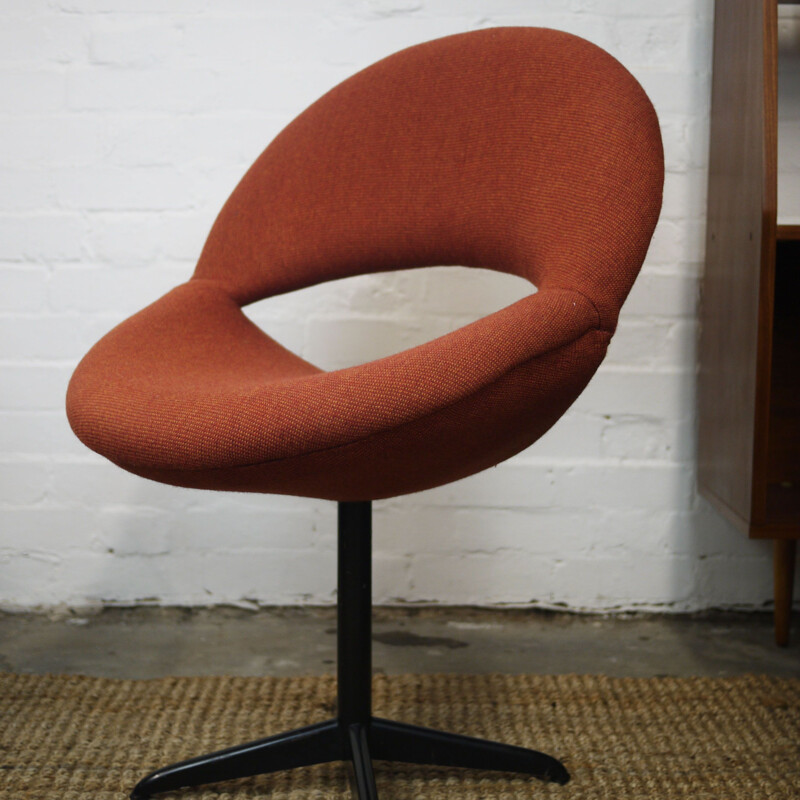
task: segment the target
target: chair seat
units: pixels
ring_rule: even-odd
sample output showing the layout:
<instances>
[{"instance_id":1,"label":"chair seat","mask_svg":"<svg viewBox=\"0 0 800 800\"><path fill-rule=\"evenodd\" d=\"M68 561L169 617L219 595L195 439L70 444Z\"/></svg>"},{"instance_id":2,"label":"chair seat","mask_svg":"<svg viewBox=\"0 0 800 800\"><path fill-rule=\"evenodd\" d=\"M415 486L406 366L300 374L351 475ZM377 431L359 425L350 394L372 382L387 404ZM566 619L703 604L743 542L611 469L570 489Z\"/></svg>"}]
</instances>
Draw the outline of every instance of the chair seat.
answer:
<instances>
[{"instance_id":1,"label":"chair seat","mask_svg":"<svg viewBox=\"0 0 800 800\"><path fill-rule=\"evenodd\" d=\"M345 501L371 500L431 488L488 468L529 446L548 429L579 395L603 358L621 306L644 259L661 204L663 152L656 113L640 85L614 57L579 37L549 29L508 27L456 34L405 49L353 75L312 104L281 131L252 164L218 213L190 280L115 329L90 351L74 375L68 394L69 421L83 442L126 469L157 481L201 488L293 494ZM421 346L350 368L325 373L287 350L246 320L241 305L334 279L389 270L453 264L501 271L528 279L539 291L502 310Z\"/></svg>"},{"instance_id":2,"label":"chair seat","mask_svg":"<svg viewBox=\"0 0 800 800\"><path fill-rule=\"evenodd\" d=\"M397 354L345 369L326 373L286 349L250 322L219 282L193 278L114 329L93 348L79 366L68 389L69 422L85 443L127 470L162 482L191 487L294 494L342 500L376 499L428 488L477 472L528 446L554 423L584 387L604 355L610 333L600 328L596 307L578 291L545 289L449 334Z\"/></svg>"}]
</instances>

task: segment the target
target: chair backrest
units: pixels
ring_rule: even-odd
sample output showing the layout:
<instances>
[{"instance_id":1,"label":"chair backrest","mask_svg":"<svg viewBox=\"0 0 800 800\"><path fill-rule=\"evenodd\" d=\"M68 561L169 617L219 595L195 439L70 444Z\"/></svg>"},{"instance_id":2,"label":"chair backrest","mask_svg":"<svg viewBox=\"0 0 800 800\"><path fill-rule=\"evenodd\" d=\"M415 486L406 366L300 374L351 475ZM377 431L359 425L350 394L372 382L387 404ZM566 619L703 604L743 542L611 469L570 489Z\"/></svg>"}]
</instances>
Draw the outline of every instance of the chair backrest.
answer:
<instances>
[{"instance_id":1,"label":"chair backrest","mask_svg":"<svg viewBox=\"0 0 800 800\"><path fill-rule=\"evenodd\" d=\"M363 70L326 93L283 130L252 165L222 209L207 240L193 278L217 281L241 304L322 281L369 272L430 265L482 266L523 276L541 288L556 287L582 291L598 308L603 326L611 328L645 256L661 205L663 154L657 118L648 97L630 73L604 50L576 36L546 28L492 28L454 35L405 49Z\"/></svg>"}]
</instances>

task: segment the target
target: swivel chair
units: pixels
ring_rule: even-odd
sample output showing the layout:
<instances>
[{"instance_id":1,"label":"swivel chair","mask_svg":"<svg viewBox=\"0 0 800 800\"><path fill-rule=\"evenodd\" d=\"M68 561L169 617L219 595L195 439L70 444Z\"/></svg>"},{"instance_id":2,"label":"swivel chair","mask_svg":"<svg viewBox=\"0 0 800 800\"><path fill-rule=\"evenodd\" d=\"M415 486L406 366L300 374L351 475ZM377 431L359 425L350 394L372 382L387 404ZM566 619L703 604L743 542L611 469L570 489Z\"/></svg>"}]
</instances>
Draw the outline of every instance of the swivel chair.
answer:
<instances>
[{"instance_id":1,"label":"swivel chair","mask_svg":"<svg viewBox=\"0 0 800 800\"><path fill-rule=\"evenodd\" d=\"M370 703L371 501L431 488L481 471L528 447L555 423L584 388L603 358L622 304L642 263L660 210L664 155L655 111L638 82L609 54L579 37L543 28L494 28L440 38L393 54L336 86L289 124L249 168L213 224L192 278L112 330L80 362L68 388L69 422L83 443L134 474L176 486L298 495L339 502L338 633L338 714L333 720L166 767L141 780L131 797L142 798L177 788L334 760L352 761L359 798L377 798L371 759L516 771L563 783L570 777L559 760L535 751L375 718ZM429 265L477 266L526 277L538 290L511 305L426 344L358 366L326 373L284 348L247 319L240 308L253 301L345 276Z\"/></svg>"}]
</instances>

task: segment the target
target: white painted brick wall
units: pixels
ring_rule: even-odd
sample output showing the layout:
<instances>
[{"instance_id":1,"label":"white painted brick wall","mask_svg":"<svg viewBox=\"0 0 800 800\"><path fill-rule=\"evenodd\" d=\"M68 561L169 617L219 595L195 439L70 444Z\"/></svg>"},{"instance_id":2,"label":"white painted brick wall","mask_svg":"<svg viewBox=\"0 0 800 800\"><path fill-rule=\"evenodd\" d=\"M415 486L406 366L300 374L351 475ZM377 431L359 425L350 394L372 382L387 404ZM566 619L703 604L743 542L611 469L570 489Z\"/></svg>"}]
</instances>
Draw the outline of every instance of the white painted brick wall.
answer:
<instances>
[{"instance_id":1,"label":"white painted brick wall","mask_svg":"<svg viewBox=\"0 0 800 800\"><path fill-rule=\"evenodd\" d=\"M778 214L779 224L800 224L800 7L784 6L778 9L779 76L778 85Z\"/></svg>"},{"instance_id":2,"label":"white painted brick wall","mask_svg":"<svg viewBox=\"0 0 800 800\"><path fill-rule=\"evenodd\" d=\"M335 595L335 505L301 499L197 492L162 486L130 476L87 451L69 431L62 407L67 380L78 359L109 328L189 276L214 216L245 170L274 135L317 96L358 69L401 47L451 33L494 25L543 25L575 32L606 48L628 66L651 94L663 125L667 162L664 210L642 276L632 292L607 360L591 385L555 429L530 450L484 474L436 490L375 504L375 601L529 605L585 609L760 607L771 598L770 546L746 540L695 496L694 470L696 294L703 259L711 20L711 0L252 0L5 0L0 10L0 605L12 608L94 603L330 603ZM247 312L281 341L327 369L357 363L420 343L512 302L527 291L525 283L509 276L450 268L349 279L260 303Z\"/></svg>"}]
</instances>

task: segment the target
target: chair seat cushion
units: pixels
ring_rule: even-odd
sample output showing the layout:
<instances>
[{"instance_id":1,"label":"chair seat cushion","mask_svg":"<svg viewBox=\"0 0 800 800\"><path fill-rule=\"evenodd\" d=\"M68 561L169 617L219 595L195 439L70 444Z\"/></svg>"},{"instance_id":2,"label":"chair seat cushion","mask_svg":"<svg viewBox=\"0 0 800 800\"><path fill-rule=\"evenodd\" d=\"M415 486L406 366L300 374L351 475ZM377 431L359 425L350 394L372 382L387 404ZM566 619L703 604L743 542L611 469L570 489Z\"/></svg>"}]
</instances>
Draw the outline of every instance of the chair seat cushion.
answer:
<instances>
[{"instance_id":1,"label":"chair seat cushion","mask_svg":"<svg viewBox=\"0 0 800 800\"><path fill-rule=\"evenodd\" d=\"M326 373L286 349L251 322L219 282L193 278L112 330L83 358L70 383L67 400L70 423L83 442L127 470L159 481L190 487L292 494L342 500L376 499L430 488L485 469L530 445L552 425L581 392L605 354L610 333L602 328L594 304L576 290L544 289L456 331L409 350L353 367Z\"/></svg>"}]
</instances>

